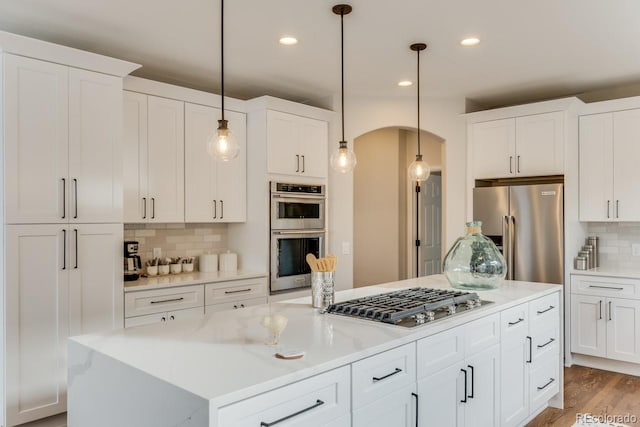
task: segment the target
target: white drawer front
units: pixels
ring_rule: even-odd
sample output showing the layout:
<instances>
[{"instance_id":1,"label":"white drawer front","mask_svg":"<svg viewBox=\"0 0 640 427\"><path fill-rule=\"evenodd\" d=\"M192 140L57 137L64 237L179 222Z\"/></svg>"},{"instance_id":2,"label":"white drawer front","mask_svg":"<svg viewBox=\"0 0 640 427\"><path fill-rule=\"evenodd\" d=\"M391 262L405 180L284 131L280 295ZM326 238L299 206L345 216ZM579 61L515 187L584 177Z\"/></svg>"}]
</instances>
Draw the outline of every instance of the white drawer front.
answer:
<instances>
[{"instance_id":1,"label":"white drawer front","mask_svg":"<svg viewBox=\"0 0 640 427\"><path fill-rule=\"evenodd\" d=\"M559 338L559 328L557 325L549 328L538 330L531 334L532 339L531 343L532 347L531 351L532 359L534 363L543 357L548 353L558 354Z\"/></svg>"},{"instance_id":2,"label":"white drawer front","mask_svg":"<svg viewBox=\"0 0 640 427\"><path fill-rule=\"evenodd\" d=\"M267 297L261 297L250 299L230 302L218 304L208 305L205 308L205 313L208 314L215 312L230 310L246 308L252 306L259 305L267 303Z\"/></svg>"},{"instance_id":3,"label":"white drawer front","mask_svg":"<svg viewBox=\"0 0 640 427\"><path fill-rule=\"evenodd\" d=\"M473 355L480 351L500 342L500 313L495 314L476 320L465 325L465 355Z\"/></svg>"},{"instance_id":4,"label":"white drawer front","mask_svg":"<svg viewBox=\"0 0 640 427\"><path fill-rule=\"evenodd\" d=\"M579 294L618 297L625 297L640 298L640 280L614 278L595 276L589 276L571 275L571 292Z\"/></svg>"},{"instance_id":5,"label":"white drawer front","mask_svg":"<svg viewBox=\"0 0 640 427\"><path fill-rule=\"evenodd\" d=\"M266 297L267 282L267 278L258 278L256 279L250 279L227 282L212 283L205 285L205 297L206 305L218 304L231 302L260 297Z\"/></svg>"},{"instance_id":6,"label":"white drawer front","mask_svg":"<svg viewBox=\"0 0 640 427\"><path fill-rule=\"evenodd\" d=\"M551 356L542 358L540 362L530 373L530 412L534 412L548 401L552 397L558 393L560 380L559 375L559 357L556 355L549 355Z\"/></svg>"},{"instance_id":7,"label":"white drawer front","mask_svg":"<svg viewBox=\"0 0 640 427\"><path fill-rule=\"evenodd\" d=\"M529 328L529 313L528 304L526 303L505 310L500 313L501 335L503 340L522 339L528 334Z\"/></svg>"},{"instance_id":8,"label":"white drawer front","mask_svg":"<svg viewBox=\"0 0 640 427\"><path fill-rule=\"evenodd\" d=\"M465 332L464 327L458 327L417 341L417 369L418 379L432 374L439 371L444 368L464 359Z\"/></svg>"},{"instance_id":9,"label":"white drawer front","mask_svg":"<svg viewBox=\"0 0 640 427\"><path fill-rule=\"evenodd\" d=\"M162 312L153 314L126 318L124 324L126 328L145 325L153 324L157 323L166 322L167 318L167 312Z\"/></svg>"},{"instance_id":10,"label":"white drawer front","mask_svg":"<svg viewBox=\"0 0 640 427\"><path fill-rule=\"evenodd\" d=\"M415 382L416 376L416 347L414 342L370 357L359 361L352 364L353 404L354 409L358 409L399 389Z\"/></svg>"},{"instance_id":11,"label":"white drawer front","mask_svg":"<svg viewBox=\"0 0 640 427\"><path fill-rule=\"evenodd\" d=\"M287 426L303 426L307 427L324 426L349 414L351 410L350 399L350 366L345 366L262 394L222 408L218 412L218 427L257 427L262 423L273 424L280 420L288 420L278 425Z\"/></svg>"},{"instance_id":12,"label":"white drawer front","mask_svg":"<svg viewBox=\"0 0 640 427\"><path fill-rule=\"evenodd\" d=\"M557 292L535 300L534 300L529 303L529 316L531 328L533 330L544 328L544 329L555 326L558 326L560 322L560 296Z\"/></svg>"},{"instance_id":13,"label":"white drawer front","mask_svg":"<svg viewBox=\"0 0 640 427\"><path fill-rule=\"evenodd\" d=\"M130 292L125 294L125 318L144 315L204 306L204 289L202 285L198 285L148 291Z\"/></svg>"}]
</instances>

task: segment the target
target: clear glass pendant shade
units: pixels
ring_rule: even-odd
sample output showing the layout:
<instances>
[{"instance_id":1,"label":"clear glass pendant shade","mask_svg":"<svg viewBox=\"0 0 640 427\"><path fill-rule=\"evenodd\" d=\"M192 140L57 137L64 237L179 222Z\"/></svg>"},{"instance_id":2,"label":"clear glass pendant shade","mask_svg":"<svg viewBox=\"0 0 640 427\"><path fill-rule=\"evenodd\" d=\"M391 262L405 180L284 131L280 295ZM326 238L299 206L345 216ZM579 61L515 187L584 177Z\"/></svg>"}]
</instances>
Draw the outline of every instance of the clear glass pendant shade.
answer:
<instances>
[{"instance_id":1,"label":"clear glass pendant shade","mask_svg":"<svg viewBox=\"0 0 640 427\"><path fill-rule=\"evenodd\" d=\"M422 155L416 155L416 160L411 163L408 170L410 180L415 181L424 181L429 178L431 169L427 162L423 160Z\"/></svg>"},{"instance_id":2,"label":"clear glass pendant shade","mask_svg":"<svg viewBox=\"0 0 640 427\"><path fill-rule=\"evenodd\" d=\"M239 154L240 148L232 131L228 129L227 120L219 120L219 125L217 129L211 133L207 141L207 152L213 159L223 161L229 161L236 158Z\"/></svg>"},{"instance_id":3,"label":"clear glass pendant shade","mask_svg":"<svg viewBox=\"0 0 640 427\"><path fill-rule=\"evenodd\" d=\"M333 169L341 173L345 174L351 172L355 167L357 163L356 155L353 151L349 149L346 142L340 141L340 147L334 152L333 152L330 158L330 164Z\"/></svg>"}]
</instances>

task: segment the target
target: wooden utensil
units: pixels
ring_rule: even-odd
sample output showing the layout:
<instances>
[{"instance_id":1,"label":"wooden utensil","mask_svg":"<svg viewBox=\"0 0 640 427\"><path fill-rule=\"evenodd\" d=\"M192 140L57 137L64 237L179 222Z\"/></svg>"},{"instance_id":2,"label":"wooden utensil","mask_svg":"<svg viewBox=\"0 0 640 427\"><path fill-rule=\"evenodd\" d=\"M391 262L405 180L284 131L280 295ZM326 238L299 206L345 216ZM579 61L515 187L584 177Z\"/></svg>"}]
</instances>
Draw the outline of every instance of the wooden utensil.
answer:
<instances>
[{"instance_id":1,"label":"wooden utensil","mask_svg":"<svg viewBox=\"0 0 640 427\"><path fill-rule=\"evenodd\" d=\"M306 256L306 260L312 272L317 272L319 271L318 266L318 261L313 253L308 253Z\"/></svg>"}]
</instances>

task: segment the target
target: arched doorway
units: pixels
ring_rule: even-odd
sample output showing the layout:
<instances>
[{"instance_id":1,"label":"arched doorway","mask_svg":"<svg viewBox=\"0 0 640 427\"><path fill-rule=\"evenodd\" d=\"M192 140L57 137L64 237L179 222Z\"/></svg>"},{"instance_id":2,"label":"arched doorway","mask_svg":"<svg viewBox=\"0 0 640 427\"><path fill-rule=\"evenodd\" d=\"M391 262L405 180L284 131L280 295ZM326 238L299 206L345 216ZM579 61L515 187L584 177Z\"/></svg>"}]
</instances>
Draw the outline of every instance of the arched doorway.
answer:
<instances>
[{"instance_id":1,"label":"arched doorway","mask_svg":"<svg viewBox=\"0 0 640 427\"><path fill-rule=\"evenodd\" d=\"M443 139L426 131L421 132L421 152L432 168L432 177L422 185L420 193L416 192L415 183L409 181L407 171L417 152L417 129L393 127L371 131L354 139L354 148L359 162L354 171L354 239L353 244L354 266L354 287L383 283L423 275L438 273L442 254L442 222L443 214L442 195L444 155Z\"/></svg>"}]
</instances>

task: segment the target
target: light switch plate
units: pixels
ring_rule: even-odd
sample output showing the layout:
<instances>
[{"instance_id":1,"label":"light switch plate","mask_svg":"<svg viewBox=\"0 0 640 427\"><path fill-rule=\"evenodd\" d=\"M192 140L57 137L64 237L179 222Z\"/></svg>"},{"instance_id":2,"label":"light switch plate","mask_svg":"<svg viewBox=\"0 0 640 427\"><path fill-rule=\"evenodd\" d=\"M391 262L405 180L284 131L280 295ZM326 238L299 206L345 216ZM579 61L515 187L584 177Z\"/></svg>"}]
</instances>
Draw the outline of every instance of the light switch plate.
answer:
<instances>
[{"instance_id":1,"label":"light switch plate","mask_svg":"<svg viewBox=\"0 0 640 427\"><path fill-rule=\"evenodd\" d=\"M342 254L347 255L351 253L350 244L349 242L342 242Z\"/></svg>"},{"instance_id":2,"label":"light switch plate","mask_svg":"<svg viewBox=\"0 0 640 427\"><path fill-rule=\"evenodd\" d=\"M640 256L640 243L635 243L631 245L632 247L632 255L635 256Z\"/></svg>"},{"instance_id":3,"label":"light switch plate","mask_svg":"<svg viewBox=\"0 0 640 427\"><path fill-rule=\"evenodd\" d=\"M162 256L162 252L161 248L153 248L153 257L156 258L160 258Z\"/></svg>"}]
</instances>

